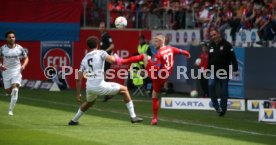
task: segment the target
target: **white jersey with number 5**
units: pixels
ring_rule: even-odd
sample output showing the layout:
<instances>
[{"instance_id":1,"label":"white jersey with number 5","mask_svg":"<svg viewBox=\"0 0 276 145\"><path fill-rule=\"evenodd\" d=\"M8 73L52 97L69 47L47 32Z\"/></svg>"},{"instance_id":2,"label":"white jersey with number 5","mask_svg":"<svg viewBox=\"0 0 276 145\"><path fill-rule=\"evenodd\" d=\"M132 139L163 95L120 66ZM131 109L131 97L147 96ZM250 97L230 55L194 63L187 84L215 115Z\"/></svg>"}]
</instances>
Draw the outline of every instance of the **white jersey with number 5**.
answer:
<instances>
[{"instance_id":1,"label":"white jersey with number 5","mask_svg":"<svg viewBox=\"0 0 276 145\"><path fill-rule=\"evenodd\" d=\"M94 50L86 54L81 63L80 70L80 71L86 74L87 78L86 87L89 88L93 87L98 86L104 81L104 68L105 60L108 55L106 51L100 50Z\"/></svg>"},{"instance_id":2,"label":"white jersey with number 5","mask_svg":"<svg viewBox=\"0 0 276 145\"><path fill-rule=\"evenodd\" d=\"M9 48L5 43L0 49L0 55L3 59L3 65L7 68L2 74L4 79L9 79L13 77L18 77L16 76L21 75L21 64L20 60L23 56L23 58L27 57L27 54L23 48L23 47L17 44L16 43L14 48Z\"/></svg>"}]
</instances>

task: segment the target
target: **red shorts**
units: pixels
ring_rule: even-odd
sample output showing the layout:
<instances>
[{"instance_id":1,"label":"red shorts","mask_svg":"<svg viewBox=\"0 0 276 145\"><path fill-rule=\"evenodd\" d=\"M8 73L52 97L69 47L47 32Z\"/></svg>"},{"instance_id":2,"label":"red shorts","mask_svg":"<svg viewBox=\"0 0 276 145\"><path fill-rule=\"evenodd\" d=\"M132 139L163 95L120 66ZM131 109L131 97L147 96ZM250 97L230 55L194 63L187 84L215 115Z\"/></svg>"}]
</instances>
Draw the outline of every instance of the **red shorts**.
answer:
<instances>
[{"instance_id":1,"label":"red shorts","mask_svg":"<svg viewBox=\"0 0 276 145\"><path fill-rule=\"evenodd\" d=\"M158 71L160 71L160 68L152 63L152 60L148 60L148 64L147 64L146 68L145 68L148 74L148 75L152 81L153 90L157 93L160 93L161 90L164 86L165 82L168 80L169 76L165 77L165 75L166 74L161 72L160 74L162 78L161 79L159 75L158 77ZM153 70L154 68L154 72ZM163 75L164 77L162 77Z\"/></svg>"}]
</instances>

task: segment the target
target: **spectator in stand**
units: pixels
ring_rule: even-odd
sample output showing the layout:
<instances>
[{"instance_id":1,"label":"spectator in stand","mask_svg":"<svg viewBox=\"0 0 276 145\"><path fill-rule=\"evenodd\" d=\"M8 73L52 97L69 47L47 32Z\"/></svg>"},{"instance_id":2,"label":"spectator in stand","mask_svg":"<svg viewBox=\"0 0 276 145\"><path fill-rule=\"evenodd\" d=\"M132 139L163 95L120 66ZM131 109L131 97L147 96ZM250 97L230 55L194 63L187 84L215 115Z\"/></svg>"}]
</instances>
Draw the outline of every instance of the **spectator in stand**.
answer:
<instances>
[{"instance_id":1,"label":"spectator in stand","mask_svg":"<svg viewBox=\"0 0 276 145\"><path fill-rule=\"evenodd\" d=\"M252 29L253 27L254 19L255 15L253 9L253 5L252 3L248 3L247 2L246 7L244 10L241 21L242 29Z\"/></svg>"},{"instance_id":2,"label":"spectator in stand","mask_svg":"<svg viewBox=\"0 0 276 145\"><path fill-rule=\"evenodd\" d=\"M211 19L210 20L210 16L211 16L209 11L210 3L209 1L205 1L204 6L204 7L199 13L197 20L202 24L200 32L201 32L201 40L206 41L209 39L208 36L208 25Z\"/></svg>"},{"instance_id":3,"label":"spectator in stand","mask_svg":"<svg viewBox=\"0 0 276 145\"><path fill-rule=\"evenodd\" d=\"M218 27L218 23L219 25L218 21L219 21L217 10L217 8L213 6L210 6L209 9L210 20L207 27L207 34L204 34L208 37L207 38L209 38L209 34L211 30L219 28ZM207 39L208 42L209 39Z\"/></svg>"},{"instance_id":4,"label":"spectator in stand","mask_svg":"<svg viewBox=\"0 0 276 145\"><path fill-rule=\"evenodd\" d=\"M236 43L236 33L239 31L240 27L240 16L239 18L236 12L233 12L232 15L232 17L229 21L229 25L231 26L230 35L232 39L232 45L234 46L236 45L235 41Z\"/></svg>"},{"instance_id":5,"label":"spectator in stand","mask_svg":"<svg viewBox=\"0 0 276 145\"><path fill-rule=\"evenodd\" d=\"M185 24L186 28L193 29L191 28L195 28L195 23L194 8L197 7L198 3L199 0L181 0L181 6L185 12Z\"/></svg>"},{"instance_id":6,"label":"spectator in stand","mask_svg":"<svg viewBox=\"0 0 276 145\"><path fill-rule=\"evenodd\" d=\"M162 20L163 11L163 7L160 6L160 1L158 0L146 0L149 8L150 8L149 23L149 27L153 29L158 29L162 28L163 21Z\"/></svg>"},{"instance_id":7,"label":"spectator in stand","mask_svg":"<svg viewBox=\"0 0 276 145\"><path fill-rule=\"evenodd\" d=\"M139 13L138 11L138 28L149 28L149 14L150 16L149 11L150 11L148 6L147 3L142 3L141 5L141 9Z\"/></svg>"},{"instance_id":8,"label":"spectator in stand","mask_svg":"<svg viewBox=\"0 0 276 145\"><path fill-rule=\"evenodd\" d=\"M171 3L172 9L171 7L172 11L172 21L171 25L172 29L176 30L179 29L185 29L186 25L186 16L185 12L180 6L180 0L173 0Z\"/></svg>"},{"instance_id":9,"label":"spectator in stand","mask_svg":"<svg viewBox=\"0 0 276 145\"><path fill-rule=\"evenodd\" d=\"M266 46L269 46L270 41L274 40L275 32L275 24L276 23L272 22L272 14L269 9L269 7L270 6L266 5L262 7L262 13L263 11L262 17L256 20L255 25L256 23L259 27L258 32L259 38L260 36L260 41L256 43L258 44Z\"/></svg>"},{"instance_id":10,"label":"spectator in stand","mask_svg":"<svg viewBox=\"0 0 276 145\"><path fill-rule=\"evenodd\" d=\"M230 9L227 5L228 4L223 4L222 6L218 6L217 20L216 22L217 28L220 33L220 35L224 37L225 33L225 30L230 27L229 23L229 19L232 17L232 13Z\"/></svg>"}]
</instances>

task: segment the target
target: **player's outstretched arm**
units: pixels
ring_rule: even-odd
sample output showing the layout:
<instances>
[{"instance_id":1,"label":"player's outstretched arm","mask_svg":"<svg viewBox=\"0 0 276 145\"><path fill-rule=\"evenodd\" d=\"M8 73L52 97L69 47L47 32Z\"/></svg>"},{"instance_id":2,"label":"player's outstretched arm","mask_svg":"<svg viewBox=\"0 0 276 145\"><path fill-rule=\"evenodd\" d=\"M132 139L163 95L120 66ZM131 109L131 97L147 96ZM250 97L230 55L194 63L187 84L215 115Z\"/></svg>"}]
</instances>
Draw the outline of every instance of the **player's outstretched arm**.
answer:
<instances>
[{"instance_id":1,"label":"player's outstretched arm","mask_svg":"<svg viewBox=\"0 0 276 145\"><path fill-rule=\"evenodd\" d=\"M189 52L185 50L180 49L173 47L173 49L172 49L174 52L174 54L180 54L184 55L188 58L192 57L191 56Z\"/></svg>"},{"instance_id":2,"label":"player's outstretched arm","mask_svg":"<svg viewBox=\"0 0 276 145\"><path fill-rule=\"evenodd\" d=\"M112 64L117 62L116 61L116 60L114 56L110 55L109 55L105 58L105 62L106 60L107 62Z\"/></svg>"},{"instance_id":3,"label":"player's outstretched arm","mask_svg":"<svg viewBox=\"0 0 276 145\"><path fill-rule=\"evenodd\" d=\"M81 102L81 86L82 82L83 72L79 71L78 73L78 77L76 79L76 91L77 93L76 96L77 94L76 98L78 102Z\"/></svg>"}]
</instances>

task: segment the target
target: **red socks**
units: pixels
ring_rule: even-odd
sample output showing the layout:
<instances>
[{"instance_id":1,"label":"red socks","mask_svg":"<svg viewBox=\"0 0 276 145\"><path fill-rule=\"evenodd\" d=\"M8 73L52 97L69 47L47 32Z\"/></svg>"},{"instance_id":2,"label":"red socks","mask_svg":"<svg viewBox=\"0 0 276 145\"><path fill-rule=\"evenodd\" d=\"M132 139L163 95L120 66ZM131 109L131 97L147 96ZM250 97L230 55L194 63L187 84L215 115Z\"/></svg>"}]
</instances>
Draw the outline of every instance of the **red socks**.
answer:
<instances>
[{"instance_id":1,"label":"red socks","mask_svg":"<svg viewBox=\"0 0 276 145\"><path fill-rule=\"evenodd\" d=\"M159 103L159 102L158 98L152 98L152 107L153 117L156 118L158 117Z\"/></svg>"},{"instance_id":2,"label":"red socks","mask_svg":"<svg viewBox=\"0 0 276 145\"><path fill-rule=\"evenodd\" d=\"M122 60L122 64L130 64L136 62L143 61L144 57L144 54L140 54L140 55L130 57L126 59L124 59Z\"/></svg>"}]
</instances>

